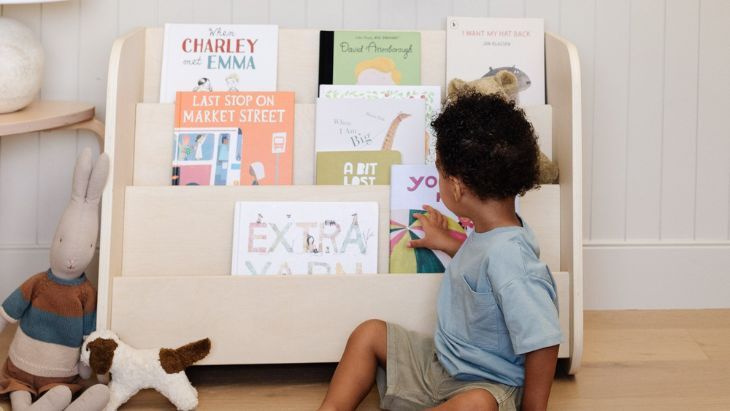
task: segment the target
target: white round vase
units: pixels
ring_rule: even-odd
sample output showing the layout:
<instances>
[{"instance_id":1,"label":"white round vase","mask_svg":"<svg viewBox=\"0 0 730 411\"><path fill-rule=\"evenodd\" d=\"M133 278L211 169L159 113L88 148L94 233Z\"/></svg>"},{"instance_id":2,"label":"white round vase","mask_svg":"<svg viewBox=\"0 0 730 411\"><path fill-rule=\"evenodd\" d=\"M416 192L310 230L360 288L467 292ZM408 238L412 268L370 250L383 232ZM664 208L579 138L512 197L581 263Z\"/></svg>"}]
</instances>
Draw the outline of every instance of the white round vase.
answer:
<instances>
[{"instance_id":1,"label":"white round vase","mask_svg":"<svg viewBox=\"0 0 730 411\"><path fill-rule=\"evenodd\" d=\"M18 110L28 105L33 101L41 86L43 65L43 51L40 43L35 37L31 30L16 20L0 16L0 113L6 113Z\"/></svg>"}]
</instances>

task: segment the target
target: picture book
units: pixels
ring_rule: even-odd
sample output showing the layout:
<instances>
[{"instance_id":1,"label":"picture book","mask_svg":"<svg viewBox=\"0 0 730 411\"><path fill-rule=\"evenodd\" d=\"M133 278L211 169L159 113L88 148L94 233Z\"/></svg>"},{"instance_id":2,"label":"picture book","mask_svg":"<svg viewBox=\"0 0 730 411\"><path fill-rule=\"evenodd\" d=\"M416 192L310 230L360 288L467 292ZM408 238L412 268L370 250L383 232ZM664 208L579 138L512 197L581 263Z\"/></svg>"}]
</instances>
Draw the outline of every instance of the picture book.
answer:
<instances>
[{"instance_id":1,"label":"picture book","mask_svg":"<svg viewBox=\"0 0 730 411\"><path fill-rule=\"evenodd\" d=\"M425 107L425 116L424 121L428 142L428 152L426 156L426 164L435 164L435 154L436 136L434 131L430 124L441 111L441 87L437 86L369 86L347 85L320 85L320 97L330 99L353 98L378 99L420 99L424 101Z\"/></svg>"},{"instance_id":2,"label":"picture book","mask_svg":"<svg viewBox=\"0 0 730 411\"><path fill-rule=\"evenodd\" d=\"M442 273L450 260L449 256L444 252L422 248L408 248L408 241L423 238L424 234L423 227L413 214L426 214L424 204L428 205L442 213L448 220L448 229L451 236L462 241L466 239L467 232L472 228L472 223L466 219L460 219L445 206L441 200L439 189L439 176L435 166L425 165L393 165L391 172L390 257L390 273Z\"/></svg>"},{"instance_id":3,"label":"picture book","mask_svg":"<svg viewBox=\"0 0 730 411\"><path fill-rule=\"evenodd\" d=\"M278 27L274 25L189 24L166 24L164 32L161 76L160 81L160 103L175 102L176 91L275 91L277 78Z\"/></svg>"},{"instance_id":4,"label":"picture book","mask_svg":"<svg viewBox=\"0 0 730 411\"><path fill-rule=\"evenodd\" d=\"M544 23L542 19L530 18L483 18L447 17L447 48L446 81L456 78L468 81L495 74L501 70L511 71L517 77L519 84L518 103L522 106L545 104L545 76Z\"/></svg>"},{"instance_id":5,"label":"picture book","mask_svg":"<svg viewBox=\"0 0 730 411\"><path fill-rule=\"evenodd\" d=\"M424 164L427 147L424 124L425 108L423 100L417 99L387 99L383 100L361 99L330 99L318 98L317 103L315 145L316 152L331 151L360 151L389 150L400 151L403 164Z\"/></svg>"},{"instance_id":6,"label":"picture book","mask_svg":"<svg viewBox=\"0 0 730 411\"><path fill-rule=\"evenodd\" d=\"M226 182L230 185L291 185L293 180L294 92L177 92L175 123L176 135L173 172L177 166L179 184L183 185L192 178L187 176L202 174L206 170L212 174L213 167L206 169L197 166L196 161L209 161L205 144L212 144L208 139L179 136L184 130L194 129L199 131L225 129L232 133L226 139L221 135L215 142L219 150L212 153L217 161L222 161L223 151L228 150L230 169Z\"/></svg>"},{"instance_id":7,"label":"picture book","mask_svg":"<svg viewBox=\"0 0 730 411\"><path fill-rule=\"evenodd\" d=\"M319 84L374 85L420 85L421 47L420 32L378 31L320 31Z\"/></svg>"},{"instance_id":8,"label":"picture book","mask_svg":"<svg viewBox=\"0 0 730 411\"><path fill-rule=\"evenodd\" d=\"M358 274L377 273L378 237L378 202L236 202L235 209L232 268L232 275Z\"/></svg>"},{"instance_id":9,"label":"picture book","mask_svg":"<svg viewBox=\"0 0 730 411\"><path fill-rule=\"evenodd\" d=\"M241 146L242 136L239 128L177 128L174 132L172 185L236 185L240 184L241 156Z\"/></svg>"},{"instance_id":10,"label":"picture book","mask_svg":"<svg viewBox=\"0 0 730 411\"><path fill-rule=\"evenodd\" d=\"M345 152L317 152L316 185L386 185L390 184L391 165L401 163L401 154L396 151L349 151Z\"/></svg>"}]
</instances>

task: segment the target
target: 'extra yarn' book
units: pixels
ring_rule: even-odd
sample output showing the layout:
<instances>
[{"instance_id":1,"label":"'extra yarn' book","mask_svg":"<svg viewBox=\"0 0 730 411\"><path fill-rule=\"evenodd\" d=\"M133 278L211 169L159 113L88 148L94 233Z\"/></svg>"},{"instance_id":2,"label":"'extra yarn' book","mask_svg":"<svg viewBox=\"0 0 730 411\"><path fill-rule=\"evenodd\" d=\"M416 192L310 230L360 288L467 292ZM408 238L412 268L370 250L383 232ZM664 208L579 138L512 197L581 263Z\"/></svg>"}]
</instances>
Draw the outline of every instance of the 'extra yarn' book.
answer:
<instances>
[{"instance_id":1,"label":"'extra yarn' book","mask_svg":"<svg viewBox=\"0 0 730 411\"><path fill-rule=\"evenodd\" d=\"M424 232L421 223L415 218L414 214L426 214L423 205L428 205L439 211L448 218L448 227L451 236L460 240L465 240L467 231L472 228L472 223L467 219L459 219L441 201L439 190L439 175L435 166L427 165L394 165L391 170L390 259L389 273L442 273L451 258L447 254L440 251L423 248L408 248L408 241L423 238Z\"/></svg>"},{"instance_id":2,"label":"'extra yarn' book","mask_svg":"<svg viewBox=\"0 0 730 411\"><path fill-rule=\"evenodd\" d=\"M277 76L278 26L272 25L189 24L166 24L164 33L161 78L160 79L160 103L175 102L176 91L276 91Z\"/></svg>"},{"instance_id":3,"label":"'extra yarn' book","mask_svg":"<svg viewBox=\"0 0 730 411\"><path fill-rule=\"evenodd\" d=\"M541 105L545 104L545 77L544 20L535 18L483 18L447 17L447 46L446 79L447 83L454 78L470 81L495 74L501 70L507 70L516 75L519 85L518 103L522 106Z\"/></svg>"},{"instance_id":4,"label":"'extra yarn' book","mask_svg":"<svg viewBox=\"0 0 730 411\"><path fill-rule=\"evenodd\" d=\"M419 32L377 31L320 31L319 84L376 85L421 85L420 71L421 63L421 38Z\"/></svg>"},{"instance_id":5,"label":"'extra yarn' book","mask_svg":"<svg viewBox=\"0 0 730 411\"><path fill-rule=\"evenodd\" d=\"M172 185L292 185L294 122L294 92L178 92L176 100L175 125L175 138L173 152Z\"/></svg>"},{"instance_id":6,"label":"'extra yarn' book","mask_svg":"<svg viewBox=\"0 0 730 411\"><path fill-rule=\"evenodd\" d=\"M236 202L233 236L232 275L358 274L375 274L378 270L378 202Z\"/></svg>"}]
</instances>

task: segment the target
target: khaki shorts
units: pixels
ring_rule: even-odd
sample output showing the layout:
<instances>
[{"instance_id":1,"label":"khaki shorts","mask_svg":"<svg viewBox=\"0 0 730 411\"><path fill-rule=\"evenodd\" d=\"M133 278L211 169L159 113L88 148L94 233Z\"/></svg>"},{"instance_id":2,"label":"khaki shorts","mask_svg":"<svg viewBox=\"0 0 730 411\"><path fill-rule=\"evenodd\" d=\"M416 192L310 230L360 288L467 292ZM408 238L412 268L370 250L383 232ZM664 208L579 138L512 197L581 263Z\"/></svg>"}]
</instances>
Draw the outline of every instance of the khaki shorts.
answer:
<instances>
[{"instance_id":1,"label":"khaki shorts","mask_svg":"<svg viewBox=\"0 0 730 411\"><path fill-rule=\"evenodd\" d=\"M513 411L519 409L522 397L522 387L510 386L486 380L478 381L465 381L457 380L450 376L437 359L433 338L406 330L399 325L387 323L387 370L378 367L376 379L381 401L380 408L387 410L419 410L439 405L459 393L473 389L485 389L497 400L500 411Z\"/></svg>"}]
</instances>

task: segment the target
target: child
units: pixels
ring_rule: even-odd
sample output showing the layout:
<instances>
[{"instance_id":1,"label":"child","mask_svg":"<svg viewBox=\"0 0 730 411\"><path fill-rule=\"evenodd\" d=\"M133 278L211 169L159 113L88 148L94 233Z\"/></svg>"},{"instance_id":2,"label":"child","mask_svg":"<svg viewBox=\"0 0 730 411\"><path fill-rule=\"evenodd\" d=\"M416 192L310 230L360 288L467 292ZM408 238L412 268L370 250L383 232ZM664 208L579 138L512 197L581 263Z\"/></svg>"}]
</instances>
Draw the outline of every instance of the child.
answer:
<instances>
[{"instance_id":1,"label":"child","mask_svg":"<svg viewBox=\"0 0 730 411\"><path fill-rule=\"evenodd\" d=\"M533 129L521 110L498 96L464 93L449 103L433 124L437 137L437 163L440 193L443 203L458 216L469 218L474 224L474 231L462 245L447 234L445 216L426 206L427 214L419 215L425 234L424 238L412 241L411 246L443 250L453 257L444 275L437 301L437 327L433 338L411 332L395 324L374 320L365 321L352 332L320 410L354 410L369 391L376 375L382 408L396 410L434 408L440 410L546 410L562 335L559 326L555 283L547 266L538 259L539 249L531 229L515 212L515 196L536 187L538 148Z\"/></svg>"}]
</instances>

